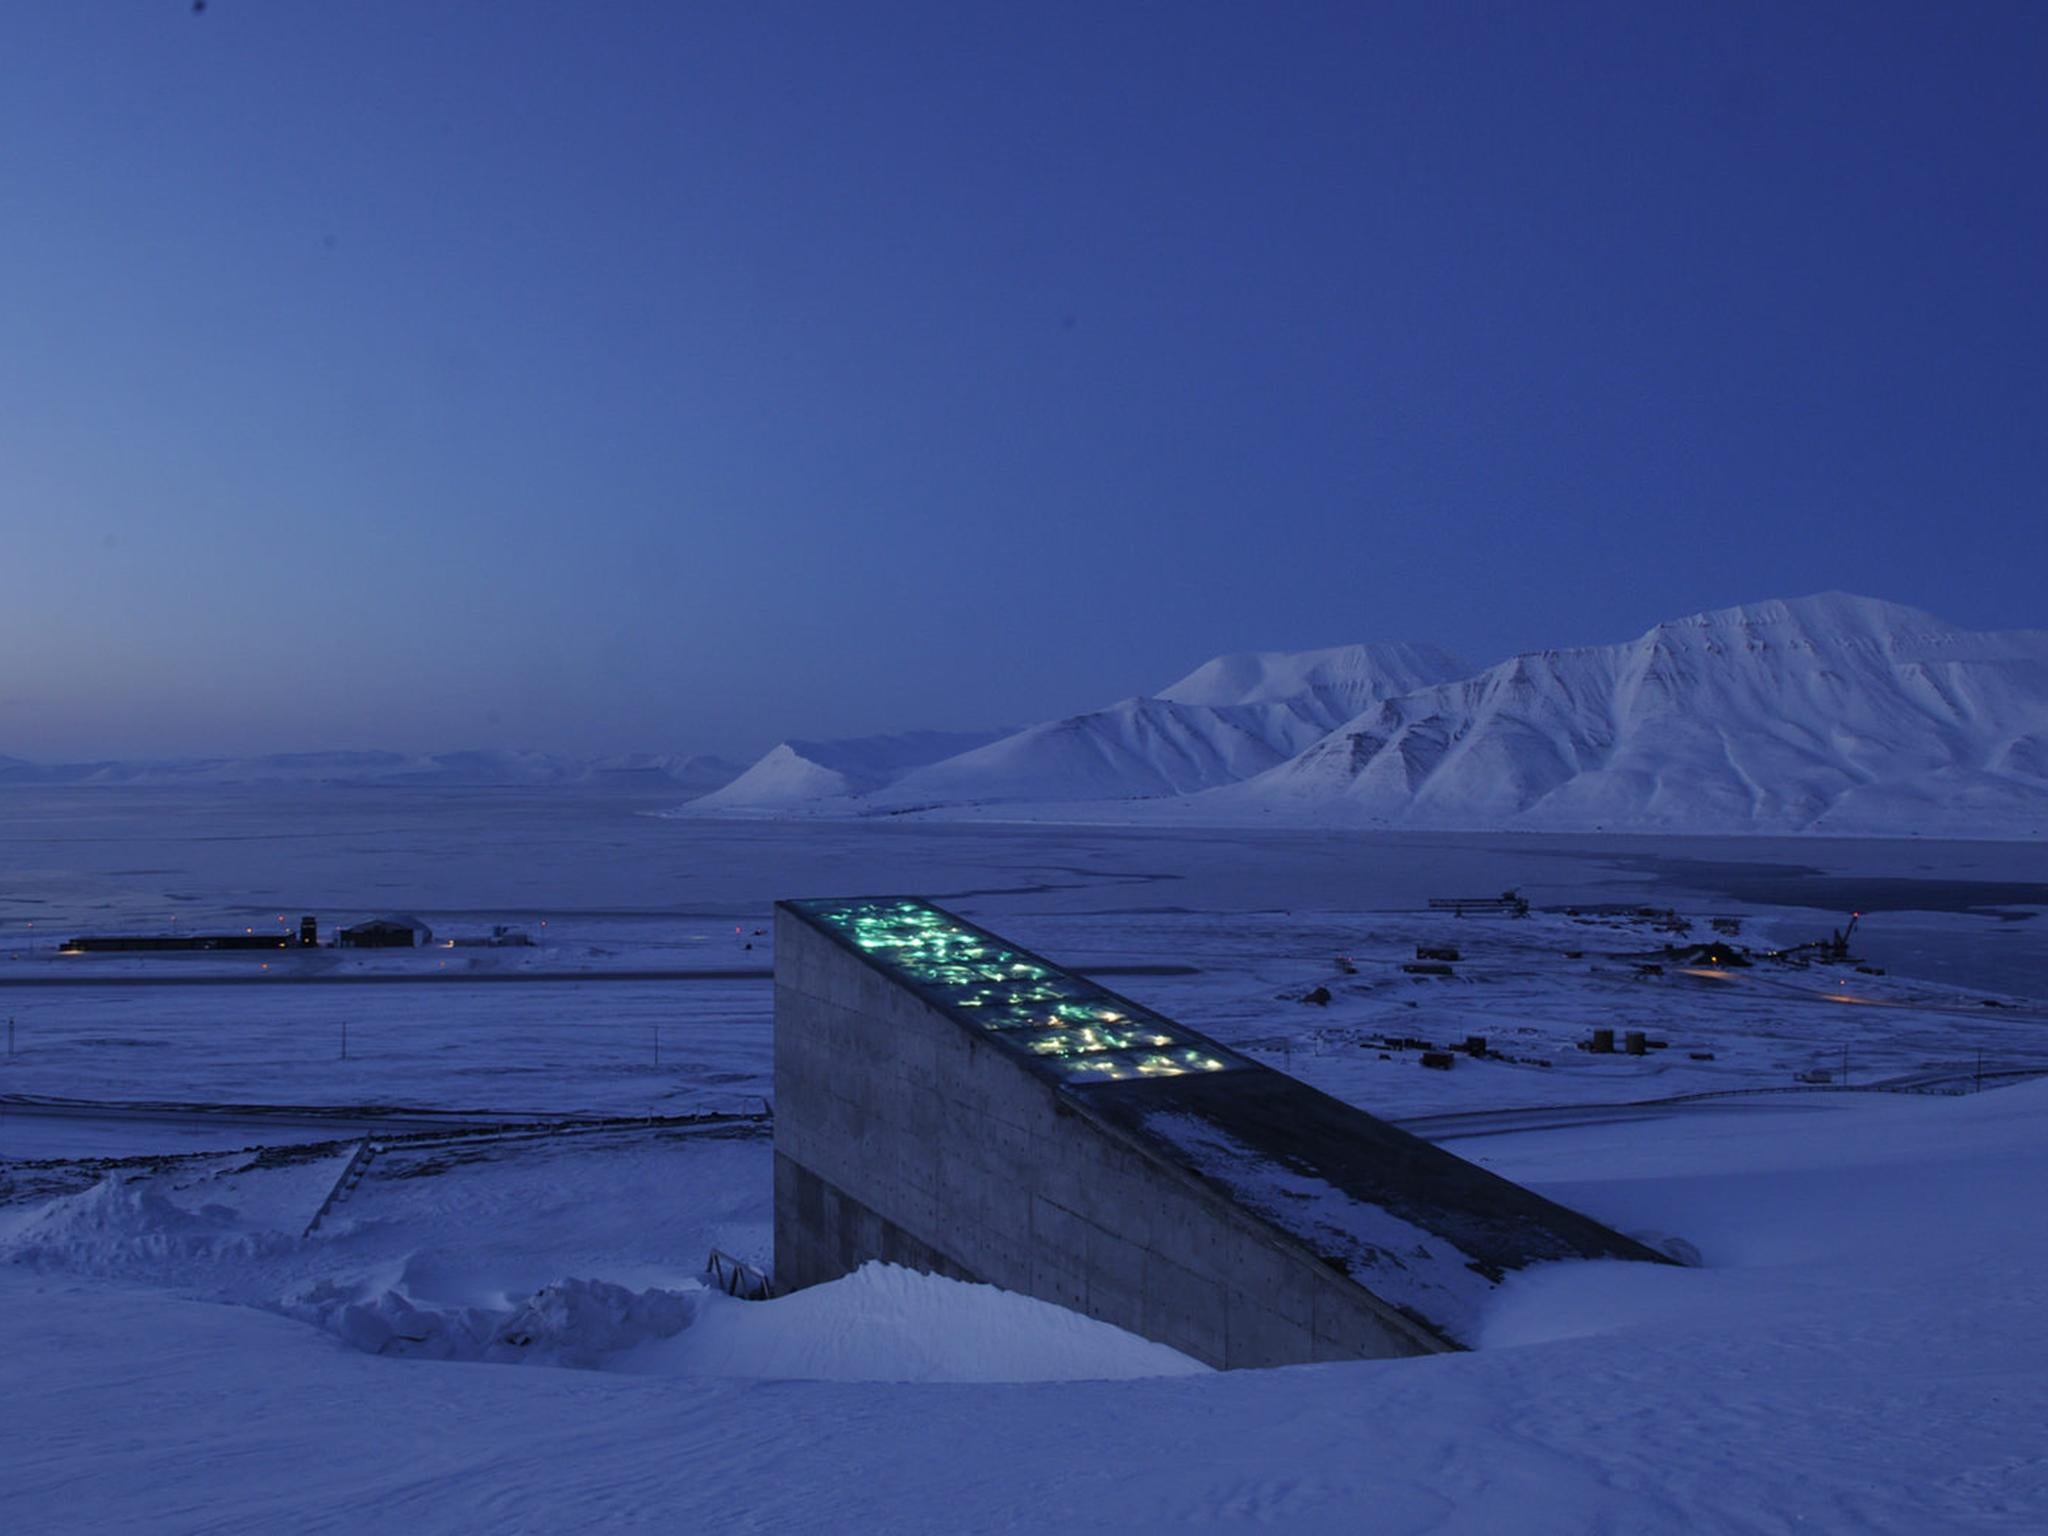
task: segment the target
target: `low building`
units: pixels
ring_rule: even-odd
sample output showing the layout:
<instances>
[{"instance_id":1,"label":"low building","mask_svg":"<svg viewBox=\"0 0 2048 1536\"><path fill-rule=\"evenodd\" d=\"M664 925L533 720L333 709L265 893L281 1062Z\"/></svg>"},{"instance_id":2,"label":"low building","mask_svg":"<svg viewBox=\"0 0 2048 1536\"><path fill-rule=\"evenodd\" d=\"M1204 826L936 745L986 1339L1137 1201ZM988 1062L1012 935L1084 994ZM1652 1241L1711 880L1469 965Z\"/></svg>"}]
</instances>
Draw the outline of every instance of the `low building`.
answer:
<instances>
[{"instance_id":1,"label":"low building","mask_svg":"<svg viewBox=\"0 0 2048 1536\"><path fill-rule=\"evenodd\" d=\"M364 948L400 948L423 947L432 941L432 930L420 920L412 916L393 915L371 919L340 929L337 942L341 947Z\"/></svg>"},{"instance_id":2,"label":"low building","mask_svg":"<svg viewBox=\"0 0 2048 1536\"><path fill-rule=\"evenodd\" d=\"M239 934L103 935L74 937L59 944L59 952L64 954L109 953L203 952L231 950L285 950L294 946L295 940L287 933L264 932Z\"/></svg>"}]
</instances>

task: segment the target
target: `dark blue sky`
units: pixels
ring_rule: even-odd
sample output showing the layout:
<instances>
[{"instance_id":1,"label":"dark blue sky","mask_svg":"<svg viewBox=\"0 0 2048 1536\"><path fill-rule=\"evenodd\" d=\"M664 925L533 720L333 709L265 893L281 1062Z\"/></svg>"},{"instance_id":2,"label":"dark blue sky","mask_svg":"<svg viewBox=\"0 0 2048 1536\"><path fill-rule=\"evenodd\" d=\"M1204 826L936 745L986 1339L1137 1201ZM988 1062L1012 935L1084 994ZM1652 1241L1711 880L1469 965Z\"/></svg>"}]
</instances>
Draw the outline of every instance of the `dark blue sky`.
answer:
<instances>
[{"instance_id":1,"label":"dark blue sky","mask_svg":"<svg viewBox=\"0 0 2048 1536\"><path fill-rule=\"evenodd\" d=\"M756 751L781 736L1019 723L1159 686L1218 651L1416 637L1489 661L1520 648L1621 639L1683 611L1839 586L1920 605L1974 627L2047 625L2048 6L2022 5L973 5L445 3L17 0L0 29L0 754L46 757L359 746Z\"/></svg>"}]
</instances>

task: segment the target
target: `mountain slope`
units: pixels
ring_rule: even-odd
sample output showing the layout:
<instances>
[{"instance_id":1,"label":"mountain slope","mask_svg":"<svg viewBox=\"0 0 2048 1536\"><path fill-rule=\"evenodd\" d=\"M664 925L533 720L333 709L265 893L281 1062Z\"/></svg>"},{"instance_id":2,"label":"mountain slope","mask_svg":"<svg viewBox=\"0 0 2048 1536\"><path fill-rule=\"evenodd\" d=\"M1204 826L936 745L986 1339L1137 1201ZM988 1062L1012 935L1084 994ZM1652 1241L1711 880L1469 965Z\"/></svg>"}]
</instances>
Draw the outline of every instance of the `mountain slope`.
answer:
<instances>
[{"instance_id":1,"label":"mountain slope","mask_svg":"<svg viewBox=\"0 0 2048 1536\"><path fill-rule=\"evenodd\" d=\"M1135 697L1102 710L1030 727L981 747L907 773L874 797L878 803L893 806L967 802L1070 801L1187 794L1244 779L1285 759L1291 751L1275 742L1304 734L1311 740L1321 733L1287 710L1218 710Z\"/></svg>"},{"instance_id":2,"label":"mountain slope","mask_svg":"<svg viewBox=\"0 0 2048 1536\"><path fill-rule=\"evenodd\" d=\"M725 790L696 803L703 810L897 811L954 805L1109 800L1185 795L1237 782L1286 760L1371 701L1462 674L1463 664L1431 646L1356 645L1319 651L1250 653L1216 658L1154 698L1141 697L1007 734L966 739L945 753L916 756L944 738L921 732L915 751L874 749L910 738L872 738L851 742L787 742L775 748Z\"/></svg>"},{"instance_id":3,"label":"mountain slope","mask_svg":"<svg viewBox=\"0 0 2048 1536\"><path fill-rule=\"evenodd\" d=\"M1471 669L1457 657L1435 646L1404 643L1372 643L1297 652L1245 652L1214 657L1156 696L1167 702L1217 707L1287 703L1327 720L1333 726L1351 718L1378 701L1468 675Z\"/></svg>"},{"instance_id":4,"label":"mountain slope","mask_svg":"<svg viewBox=\"0 0 2048 1536\"><path fill-rule=\"evenodd\" d=\"M1206 798L1204 809L1222 815L1265 811L1314 821L1580 829L1927 831L2048 824L2048 633L1973 634L1901 605L1835 593L1702 613L1660 625L1628 644L1522 655L1470 678L1378 702L1288 762Z\"/></svg>"},{"instance_id":5,"label":"mountain slope","mask_svg":"<svg viewBox=\"0 0 2048 1536\"><path fill-rule=\"evenodd\" d=\"M1129 698L1102 709L1026 728L989 744L906 774L872 798L887 807L1122 799L1188 795L1240 781L1288 759L1373 701L1463 674L1465 665L1436 647L1376 643L1302 652L1242 653L1215 658L1154 697Z\"/></svg>"}]
</instances>

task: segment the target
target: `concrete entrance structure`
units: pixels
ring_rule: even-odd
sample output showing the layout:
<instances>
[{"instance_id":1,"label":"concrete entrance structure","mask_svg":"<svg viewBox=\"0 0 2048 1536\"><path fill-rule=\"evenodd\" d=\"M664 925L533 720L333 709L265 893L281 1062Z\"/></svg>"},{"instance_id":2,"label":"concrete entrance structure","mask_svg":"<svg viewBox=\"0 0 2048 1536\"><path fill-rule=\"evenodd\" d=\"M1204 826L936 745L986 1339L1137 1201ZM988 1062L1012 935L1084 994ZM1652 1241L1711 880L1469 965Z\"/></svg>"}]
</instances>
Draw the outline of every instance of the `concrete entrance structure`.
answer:
<instances>
[{"instance_id":1,"label":"concrete entrance structure","mask_svg":"<svg viewBox=\"0 0 2048 1536\"><path fill-rule=\"evenodd\" d=\"M1022 1292L1095 1316L1223 1368L1427 1353L1461 1347L1486 1293L1511 1268L1572 1257L1663 1260L1642 1245L1214 1042L927 903L905 897L779 903L775 954L775 1279L782 1290L817 1284L876 1259Z\"/></svg>"}]
</instances>

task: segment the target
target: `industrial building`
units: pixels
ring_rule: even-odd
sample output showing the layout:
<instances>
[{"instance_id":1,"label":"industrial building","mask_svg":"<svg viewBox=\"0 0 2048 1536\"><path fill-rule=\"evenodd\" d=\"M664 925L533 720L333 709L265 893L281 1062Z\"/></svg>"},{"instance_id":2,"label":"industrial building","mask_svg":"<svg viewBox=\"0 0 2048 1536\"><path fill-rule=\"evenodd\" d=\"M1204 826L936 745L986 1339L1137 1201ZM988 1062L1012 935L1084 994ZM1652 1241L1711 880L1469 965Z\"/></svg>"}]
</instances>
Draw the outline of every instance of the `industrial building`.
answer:
<instances>
[{"instance_id":1,"label":"industrial building","mask_svg":"<svg viewBox=\"0 0 2048 1536\"><path fill-rule=\"evenodd\" d=\"M59 954L116 953L203 952L247 950L274 951L317 946L317 924L312 916L303 917L298 933L250 928L238 933L164 933L149 935L91 935L74 937L59 944Z\"/></svg>"},{"instance_id":2,"label":"industrial building","mask_svg":"<svg viewBox=\"0 0 2048 1536\"><path fill-rule=\"evenodd\" d=\"M59 952L67 954L100 953L201 952L236 950L280 951L298 947L299 940L290 933L265 931L260 933L220 934L97 935L73 937L59 944Z\"/></svg>"},{"instance_id":3,"label":"industrial building","mask_svg":"<svg viewBox=\"0 0 2048 1536\"><path fill-rule=\"evenodd\" d=\"M1588 1257L1664 1261L1650 1249L915 898L856 898L778 903L775 976L775 1284L784 1291L823 1282L876 1259L1037 1296L1149 1337L1219 1368L1443 1352L1467 1344L1486 1296L1507 1272L1537 1262Z\"/></svg>"},{"instance_id":4,"label":"industrial building","mask_svg":"<svg viewBox=\"0 0 2048 1536\"><path fill-rule=\"evenodd\" d=\"M361 948L390 948L423 947L432 942L432 930L418 918L407 916L389 916L368 920L340 929L336 940L340 947Z\"/></svg>"}]
</instances>

